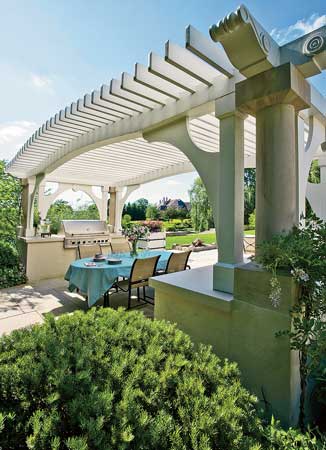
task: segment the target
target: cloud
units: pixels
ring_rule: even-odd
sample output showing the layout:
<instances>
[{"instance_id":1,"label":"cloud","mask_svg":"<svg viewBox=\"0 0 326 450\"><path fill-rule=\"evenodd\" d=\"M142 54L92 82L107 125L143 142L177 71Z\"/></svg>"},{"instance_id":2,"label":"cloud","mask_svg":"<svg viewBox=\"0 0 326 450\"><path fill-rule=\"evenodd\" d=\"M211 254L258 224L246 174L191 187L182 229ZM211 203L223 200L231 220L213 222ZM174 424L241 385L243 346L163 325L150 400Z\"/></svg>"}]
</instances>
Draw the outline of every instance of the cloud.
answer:
<instances>
[{"instance_id":1,"label":"cloud","mask_svg":"<svg viewBox=\"0 0 326 450\"><path fill-rule=\"evenodd\" d=\"M312 31L326 25L326 15L319 15L315 13L308 18L299 20L295 23L285 28L279 29L274 28L271 32L272 37L280 44L284 44Z\"/></svg>"},{"instance_id":2,"label":"cloud","mask_svg":"<svg viewBox=\"0 0 326 450\"><path fill-rule=\"evenodd\" d=\"M181 182L176 180L171 179L167 181L166 184L172 186L180 185L184 183Z\"/></svg>"},{"instance_id":3,"label":"cloud","mask_svg":"<svg viewBox=\"0 0 326 450\"><path fill-rule=\"evenodd\" d=\"M52 91L53 91L52 87L53 81L51 78L44 76L39 75L34 73L32 73L31 76L31 81L34 87L41 89L46 89Z\"/></svg>"},{"instance_id":4,"label":"cloud","mask_svg":"<svg viewBox=\"0 0 326 450\"><path fill-rule=\"evenodd\" d=\"M11 159L18 150L30 136L36 128L36 124L34 122L24 121L14 121L12 122L0 123L0 159Z\"/></svg>"}]
</instances>

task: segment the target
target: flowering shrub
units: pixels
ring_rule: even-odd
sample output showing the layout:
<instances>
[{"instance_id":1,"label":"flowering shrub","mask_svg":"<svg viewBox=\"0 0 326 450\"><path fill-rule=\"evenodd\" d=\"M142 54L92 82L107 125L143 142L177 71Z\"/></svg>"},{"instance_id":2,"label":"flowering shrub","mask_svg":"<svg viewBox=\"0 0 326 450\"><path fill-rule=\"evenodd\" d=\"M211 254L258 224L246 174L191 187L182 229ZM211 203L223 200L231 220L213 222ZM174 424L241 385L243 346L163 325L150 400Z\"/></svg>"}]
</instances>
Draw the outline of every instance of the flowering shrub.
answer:
<instances>
[{"instance_id":1,"label":"flowering shrub","mask_svg":"<svg viewBox=\"0 0 326 450\"><path fill-rule=\"evenodd\" d=\"M262 243L259 247L255 260L272 273L270 299L275 307L279 305L281 290L276 274L278 269L284 270L291 274L299 287L299 298L297 303L291 311L293 318L293 330L279 333L290 335L292 350L299 350L300 360L300 369L302 392L301 391L300 425L303 429L304 423L304 404L306 393L306 382L308 374L315 368L310 363L316 359L311 357L311 349L316 348L316 343L321 335L326 335L326 323L324 319L326 311L326 223L316 219L307 219L305 224L294 228L288 234L275 236L271 241Z\"/></svg>"},{"instance_id":2,"label":"flowering shrub","mask_svg":"<svg viewBox=\"0 0 326 450\"><path fill-rule=\"evenodd\" d=\"M158 220L149 220L147 221L140 222L142 223L140 224L146 227L147 227L150 232L158 232L162 230L163 226L163 222Z\"/></svg>"}]
</instances>

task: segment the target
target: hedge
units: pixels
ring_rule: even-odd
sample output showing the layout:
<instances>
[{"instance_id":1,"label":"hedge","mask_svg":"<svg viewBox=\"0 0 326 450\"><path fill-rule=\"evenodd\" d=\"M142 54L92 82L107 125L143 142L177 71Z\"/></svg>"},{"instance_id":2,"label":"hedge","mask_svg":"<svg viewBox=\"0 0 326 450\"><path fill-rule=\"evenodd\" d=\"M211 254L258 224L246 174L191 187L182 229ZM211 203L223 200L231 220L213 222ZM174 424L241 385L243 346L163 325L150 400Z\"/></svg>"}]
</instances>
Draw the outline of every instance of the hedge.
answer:
<instances>
[{"instance_id":1,"label":"hedge","mask_svg":"<svg viewBox=\"0 0 326 450\"><path fill-rule=\"evenodd\" d=\"M17 250L15 246L7 242L0 240L0 288L4 288L14 286L26 282L25 270L22 264L21 264L19 255Z\"/></svg>"},{"instance_id":2,"label":"hedge","mask_svg":"<svg viewBox=\"0 0 326 450\"><path fill-rule=\"evenodd\" d=\"M141 313L107 309L93 309L86 313L78 312L55 319L49 315L44 325L37 325L29 329L19 330L0 339L0 431L0 448L7 450L15 449L54 450L122 450L126 449L195 450L244 450L304 448L317 449L312 440L293 431L293 437L275 427L263 427L255 409L256 399L241 385L236 364L221 360L211 352L210 347L200 346L195 350L190 338L174 326L165 322L146 320Z\"/></svg>"}]
</instances>

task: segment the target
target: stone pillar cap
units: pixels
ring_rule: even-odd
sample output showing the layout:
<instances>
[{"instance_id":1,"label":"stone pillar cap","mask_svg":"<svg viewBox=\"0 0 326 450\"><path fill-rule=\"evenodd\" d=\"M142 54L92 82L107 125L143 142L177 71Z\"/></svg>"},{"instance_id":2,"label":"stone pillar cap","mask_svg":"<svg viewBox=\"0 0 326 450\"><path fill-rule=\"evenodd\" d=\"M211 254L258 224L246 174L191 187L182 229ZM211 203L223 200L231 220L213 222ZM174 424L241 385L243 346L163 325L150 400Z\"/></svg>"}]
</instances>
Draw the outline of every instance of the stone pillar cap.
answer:
<instances>
[{"instance_id":1,"label":"stone pillar cap","mask_svg":"<svg viewBox=\"0 0 326 450\"><path fill-rule=\"evenodd\" d=\"M268 70L236 84L236 108L245 113L253 115L258 111L272 105L281 104L290 104L294 106L297 111L311 107L311 89L310 85L292 63L287 63L280 66Z\"/></svg>"}]
</instances>

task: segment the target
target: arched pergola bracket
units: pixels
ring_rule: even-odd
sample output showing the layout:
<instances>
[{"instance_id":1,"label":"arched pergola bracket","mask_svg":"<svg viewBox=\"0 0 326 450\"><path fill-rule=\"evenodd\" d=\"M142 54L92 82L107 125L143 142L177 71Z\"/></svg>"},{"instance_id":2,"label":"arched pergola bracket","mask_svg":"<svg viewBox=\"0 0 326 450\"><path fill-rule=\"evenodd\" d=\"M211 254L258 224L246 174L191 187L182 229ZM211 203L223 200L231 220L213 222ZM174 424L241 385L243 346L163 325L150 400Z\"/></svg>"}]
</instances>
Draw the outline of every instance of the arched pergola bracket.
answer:
<instances>
[{"instance_id":1,"label":"arched pergola bracket","mask_svg":"<svg viewBox=\"0 0 326 450\"><path fill-rule=\"evenodd\" d=\"M110 187L109 191L110 195L109 210L109 222L112 227L115 233L121 233L122 227L121 220L122 222L122 216L123 208L130 194L140 187L139 183L134 185L131 185L123 187Z\"/></svg>"},{"instance_id":2,"label":"arched pergola bracket","mask_svg":"<svg viewBox=\"0 0 326 450\"><path fill-rule=\"evenodd\" d=\"M215 102L215 114L220 120L220 152L207 152L202 150L194 144L189 131L189 119L185 118L143 134L144 139L150 142L166 142L180 149L189 159L200 175L206 187L213 211L218 247L218 262L214 267L213 289L229 292L233 292L234 284L234 268L243 262L243 181L244 159L244 115L236 111L234 94Z\"/></svg>"},{"instance_id":3,"label":"arched pergola bracket","mask_svg":"<svg viewBox=\"0 0 326 450\"><path fill-rule=\"evenodd\" d=\"M144 139L150 142L162 142L169 143L183 152L188 158L201 177L206 187L213 211L214 219L216 224L218 213L218 176L219 154L218 152L207 152L199 148L192 140L189 129L189 118L185 117L173 123L152 130L143 134Z\"/></svg>"},{"instance_id":4,"label":"arched pergola bracket","mask_svg":"<svg viewBox=\"0 0 326 450\"><path fill-rule=\"evenodd\" d=\"M102 196L101 198L97 197L92 190L92 186L69 183L64 183L60 182L57 189L54 193L47 195L45 193L45 183L40 184L38 199L38 206L40 214L41 219L45 220L49 209L59 195L71 189L75 192L79 191L83 192L89 196L96 206L99 212L100 220L107 220L107 211L108 189L101 185Z\"/></svg>"}]
</instances>

